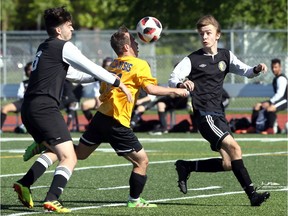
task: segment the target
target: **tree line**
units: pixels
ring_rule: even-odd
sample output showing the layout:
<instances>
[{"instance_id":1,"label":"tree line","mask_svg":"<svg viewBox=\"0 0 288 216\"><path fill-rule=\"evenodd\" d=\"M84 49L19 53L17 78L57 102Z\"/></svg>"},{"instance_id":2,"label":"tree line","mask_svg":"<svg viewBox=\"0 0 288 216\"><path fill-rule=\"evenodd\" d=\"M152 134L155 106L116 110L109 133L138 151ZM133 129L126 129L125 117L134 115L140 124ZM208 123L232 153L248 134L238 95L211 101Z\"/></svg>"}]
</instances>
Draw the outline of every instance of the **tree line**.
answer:
<instances>
[{"instance_id":1,"label":"tree line","mask_svg":"<svg viewBox=\"0 0 288 216\"><path fill-rule=\"evenodd\" d=\"M165 29L195 29L195 24L200 17L207 14L212 14L221 23L222 29L238 29L258 27L264 29L287 29L287 0L144 0L49 0L1 0L1 22L2 30L6 31L13 30L44 30L45 28L43 21L43 11L48 8L55 7L66 6L73 16L73 25L76 30L85 29L115 29L124 23L129 29L134 29L138 21L145 16L153 16L158 18Z\"/></svg>"}]
</instances>

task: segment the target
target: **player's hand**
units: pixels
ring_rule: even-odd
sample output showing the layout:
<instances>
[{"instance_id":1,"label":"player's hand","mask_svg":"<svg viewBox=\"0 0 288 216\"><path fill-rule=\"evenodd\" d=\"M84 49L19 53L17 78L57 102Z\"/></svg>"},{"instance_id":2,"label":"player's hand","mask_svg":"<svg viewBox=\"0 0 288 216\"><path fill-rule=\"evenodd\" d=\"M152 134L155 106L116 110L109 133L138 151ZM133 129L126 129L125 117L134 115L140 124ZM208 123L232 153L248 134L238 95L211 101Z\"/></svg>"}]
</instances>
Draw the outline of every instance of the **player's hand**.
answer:
<instances>
[{"instance_id":1,"label":"player's hand","mask_svg":"<svg viewBox=\"0 0 288 216\"><path fill-rule=\"evenodd\" d=\"M267 67L264 63L262 63L258 64L255 68L255 71L258 73L263 72L263 73L267 72L268 68Z\"/></svg>"},{"instance_id":2,"label":"player's hand","mask_svg":"<svg viewBox=\"0 0 288 216\"><path fill-rule=\"evenodd\" d=\"M127 87L126 86L126 85L121 82L120 83L119 88L126 94L128 102L132 103L133 102L133 98L131 93Z\"/></svg>"},{"instance_id":3,"label":"player's hand","mask_svg":"<svg viewBox=\"0 0 288 216\"><path fill-rule=\"evenodd\" d=\"M189 91L187 89L181 88L175 88L175 94L176 96L187 97L189 95Z\"/></svg>"},{"instance_id":4,"label":"player's hand","mask_svg":"<svg viewBox=\"0 0 288 216\"><path fill-rule=\"evenodd\" d=\"M270 103L268 102L262 102L261 106L262 106L263 109L267 109L270 105Z\"/></svg>"},{"instance_id":5,"label":"player's hand","mask_svg":"<svg viewBox=\"0 0 288 216\"><path fill-rule=\"evenodd\" d=\"M193 91L194 89L194 84L191 80L188 80L184 81L181 85L180 83L180 88L184 88L188 90L189 91Z\"/></svg>"}]
</instances>

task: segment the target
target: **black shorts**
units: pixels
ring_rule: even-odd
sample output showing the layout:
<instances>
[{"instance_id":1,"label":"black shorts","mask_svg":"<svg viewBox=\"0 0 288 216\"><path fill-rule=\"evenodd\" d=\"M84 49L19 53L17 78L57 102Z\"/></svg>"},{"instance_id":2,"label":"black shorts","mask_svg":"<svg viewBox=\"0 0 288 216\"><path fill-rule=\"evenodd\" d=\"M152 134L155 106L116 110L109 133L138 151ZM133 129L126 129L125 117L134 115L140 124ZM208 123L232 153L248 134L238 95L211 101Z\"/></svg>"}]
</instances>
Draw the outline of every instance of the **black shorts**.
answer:
<instances>
[{"instance_id":1,"label":"black shorts","mask_svg":"<svg viewBox=\"0 0 288 216\"><path fill-rule=\"evenodd\" d=\"M48 96L38 96L31 98L25 98L22 106L21 113L22 121L25 126L27 130L32 136L34 138L35 142L40 143L44 141L51 145L56 145L67 141L72 140L71 136L65 121L59 109L56 101L52 98Z\"/></svg>"},{"instance_id":2,"label":"black shorts","mask_svg":"<svg viewBox=\"0 0 288 216\"><path fill-rule=\"evenodd\" d=\"M221 143L224 138L228 135L232 135L232 133L228 123L225 117L226 116L218 115L205 115L203 116L199 114L195 114L197 119L198 127L198 129L201 134L210 144L211 149L214 151L219 151L221 148Z\"/></svg>"},{"instance_id":3,"label":"black shorts","mask_svg":"<svg viewBox=\"0 0 288 216\"><path fill-rule=\"evenodd\" d=\"M110 143L111 146L120 157L126 154L134 151L138 152L143 148L141 144L136 136L131 129L126 127L122 125L116 120L113 117L107 116L99 112L97 112L94 116L89 125L88 128L80 138L80 142L86 145L100 144L104 142Z\"/></svg>"},{"instance_id":4,"label":"black shorts","mask_svg":"<svg viewBox=\"0 0 288 216\"><path fill-rule=\"evenodd\" d=\"M17 113L21 111L21 109L24 99L20 99L11 103L14 104L15 108L16 106L16 111L15 112Z\"/></svg>"}]
</instances>

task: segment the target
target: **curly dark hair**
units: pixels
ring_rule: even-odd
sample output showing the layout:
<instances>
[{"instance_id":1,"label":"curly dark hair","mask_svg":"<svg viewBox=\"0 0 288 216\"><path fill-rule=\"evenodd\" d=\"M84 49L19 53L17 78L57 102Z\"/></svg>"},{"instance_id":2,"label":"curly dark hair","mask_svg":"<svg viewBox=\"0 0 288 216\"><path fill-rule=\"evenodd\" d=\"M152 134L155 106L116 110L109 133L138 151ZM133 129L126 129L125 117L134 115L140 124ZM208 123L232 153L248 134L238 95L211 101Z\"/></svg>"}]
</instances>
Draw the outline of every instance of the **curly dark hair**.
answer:
<instances>
[{"instance_id":1,"label":"curly dark hair","mask_svg":"<svg viewBox=\"0 0 288 216\"><path fill-rule=\"evenodd\" d=\"M44 18L45 22L46 30L49 36L55 36L56 34L55 28L64 23L68 21L71 21L72 23L72 17L70 13L66 10L65 11L65 6L62 6L62 7L46 9L44 12Z\"/></svg>"}]
</instances>

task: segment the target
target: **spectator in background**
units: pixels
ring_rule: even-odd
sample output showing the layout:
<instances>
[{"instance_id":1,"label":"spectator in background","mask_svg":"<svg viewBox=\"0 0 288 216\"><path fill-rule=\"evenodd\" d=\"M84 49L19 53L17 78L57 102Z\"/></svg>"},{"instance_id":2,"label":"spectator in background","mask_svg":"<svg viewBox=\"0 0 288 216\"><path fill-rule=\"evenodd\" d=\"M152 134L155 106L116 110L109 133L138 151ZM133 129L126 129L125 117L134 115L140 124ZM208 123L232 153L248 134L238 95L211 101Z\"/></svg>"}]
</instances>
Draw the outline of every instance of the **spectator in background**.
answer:
<instances>
[{"instance_id":1,"label":"spectator in background","mask_svg":"<svg viewBox=\"0 0 288 216\"><path fill-rule=\"evenodd\" d=\"M144 91L141 87L140 92L137 101L135 102L135 106L133 111L131 120L130 125L131 128L133 129L141 124L142 120L141 116L143 115L146 110L148 110L154 106L156 104L152 101L156 98L156 96L147 94L146 91Z\"/></svg>"},{"instance_id":2,"label":"spectator in background","mask_svg":"<svg viewBox=\"0 0 288 216\"><path fill-rule=\"evenodd\" d=\"M93 90L95 94L95 97L92 99L85 100L81 105L81 109L84 115L88 122L93 118L93 114L92 114L91 110L97 110L102 102L99 100L100 92L99 93L100 87L100 81L97 81L93 83L92 84L90 84L94 86ZM102 66L103 68L107 69L110 64L111 64L113 60L114 59L110 57L106 57L103 61Z\"/></svg>"},{"instance_id":3,"label":"spectator in background","mask_svg":"<svg viewBox=\"0 0 288 216\"><path fill-rule=\"evenodd\" d=\"M287 77L282 73L281 60L276 58L271 60L271 66L272 72L275 76L272 82L273 89L275 94L267 101L262 102L256 104L253 108L251 119L251 126L246 130L242 130L241 133L253 133L272 134L277 133L278 129L277 127L274 128L275 123L277 123L277 118L276 113L282 110L287 109Z\"/></svg>"},{"instance_id":4,"label":"spectator in background","mask_svg":"<svg viewBox=\"0 0 288 216\"><path fill-rule=\"evenodd\" d=\"M21 111L21 107L23 102L24 92L25 92L28 85L29 79L32 69L32 62L28 62L25 66L24 69L25 75L28 79L25 80L21 82L18 90L17 95L19 99L11 103L4 105L1 109L1 128L0 132L2 133L2 128L5 122L8 113L11 112L19 113Z\"/></svg>"},{"instance_id":5,"label":"spectator in background","mask_svg":"<svg viewBox=\"0 0 288 216\"><path fill-rule=\"evenodd\" d=\"M73 91L74 89L72 82L66 79L63 86L63 91L59 107L60 111L61 110L65 109L67 114L67 127L69 127L72 121L75 116L75 111L78 109L79 105L78 100L75 95Z\"/></svg>"},{"instance_id":6,"label":"spectator in background","mask_svg":"<svg viewBox=\"0 0 288 216\"><path fill-rule=\"evenodd\" d=\"M165 97L160 97L156 100L157 102L157 107L158 115L160 123L159 127L158 127L152 131L149 132L150 135L161 135L167 133L168 133L168 127L166 117L168 111L176 109L186 109L189 96L185 97L171 96L163 96Z\"/></svg>"}]
</instances>

